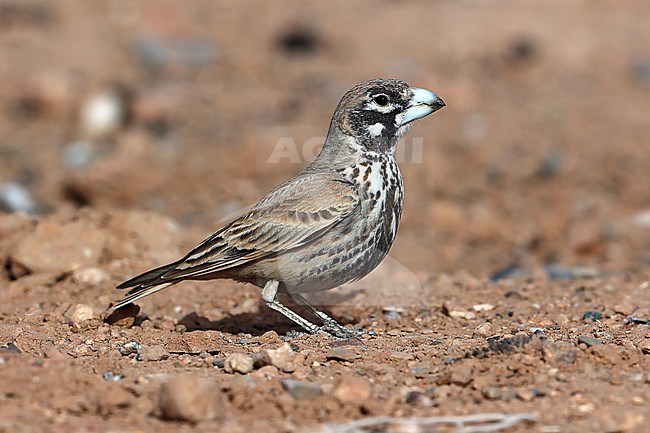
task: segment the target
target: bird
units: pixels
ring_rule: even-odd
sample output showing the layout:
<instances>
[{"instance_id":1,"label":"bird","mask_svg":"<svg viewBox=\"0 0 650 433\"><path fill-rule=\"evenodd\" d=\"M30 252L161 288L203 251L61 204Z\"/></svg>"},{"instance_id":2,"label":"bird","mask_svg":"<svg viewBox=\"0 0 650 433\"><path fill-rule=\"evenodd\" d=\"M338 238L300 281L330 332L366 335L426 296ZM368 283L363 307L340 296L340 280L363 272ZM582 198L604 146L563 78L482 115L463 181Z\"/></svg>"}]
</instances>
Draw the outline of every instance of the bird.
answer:
<instances>
[{"instance_id":1,"label":"bird","mask_svg":"<svg viewBox=\"0 0 650 433\"><path fill-rule=\"evenodd\" d=\"M143 273L118 285L117 289L130 289L122 299L109 306L109 311L114 311L184 280L230 279L253 284L261 289L261 297L268 307L282 314L309 333L322 333L341 338L357 336L359 331L342 326L333 318L309 304L302 294L331 289L363 278L382 262L394 242L402 212L404 192L403 181L395 156L396 145L413 122L441 109L446 105L438 95L424 88L410 87L404 80L379 78L366 81L351 88L341 99L333 114L325 141L318 156L298 174L269 192L245 214L218 229L179 260ZM298 304L308 308L321 324L312 322L281 303L278 298L279 293L286 293Z\"/></svg>"}]
</instances>

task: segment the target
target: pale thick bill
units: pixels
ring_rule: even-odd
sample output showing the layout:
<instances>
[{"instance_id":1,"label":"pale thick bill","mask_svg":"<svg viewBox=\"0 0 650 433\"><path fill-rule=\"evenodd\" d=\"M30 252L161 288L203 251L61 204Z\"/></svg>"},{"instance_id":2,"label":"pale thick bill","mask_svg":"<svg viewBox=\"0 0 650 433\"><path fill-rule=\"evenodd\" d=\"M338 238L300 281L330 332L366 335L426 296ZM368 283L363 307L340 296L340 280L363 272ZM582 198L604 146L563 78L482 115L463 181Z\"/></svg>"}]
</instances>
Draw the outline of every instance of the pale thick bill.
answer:
<instances>
[{"instance_id":1,"label":"pale thick bill","mask_svg":"<svg viewBox=\"0 0 650 433\"><path fill-rule=\"evenodd\" d=\"M410 88L412 95L411 100L407 108L404 112L397 115L395 120L396 126L401 127L413 121L426 116L436 111L445 106L444 101L434 93L428 90L420 88Z\"/></svg>"}]
</instances>

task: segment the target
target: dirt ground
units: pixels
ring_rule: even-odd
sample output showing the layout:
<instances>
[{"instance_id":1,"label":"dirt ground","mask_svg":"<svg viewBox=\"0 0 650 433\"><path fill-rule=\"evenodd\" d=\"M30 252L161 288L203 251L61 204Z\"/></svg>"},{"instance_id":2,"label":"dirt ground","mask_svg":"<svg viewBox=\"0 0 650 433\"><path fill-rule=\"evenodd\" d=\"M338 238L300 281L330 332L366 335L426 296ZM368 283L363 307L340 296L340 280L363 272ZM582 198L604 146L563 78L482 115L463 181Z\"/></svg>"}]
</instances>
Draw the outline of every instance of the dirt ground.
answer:
<instances>
[{"instance_id":1,"label":"dirt ground","mask_svg":"<svg viewBox=\"0 0 650 433\"><path fill-rule=\"evenodd\" d=\"M524 1L274 2L78 1L0 0L0 432L287 431L291 432L476 431L453 426L416 424L417 419L494 413L507 415L514 425L494 424L493 431L578 432L645 432L650 421L650 121L650 7L645 1ZM391 255L370 277L312 299L343 323L373 332L359 339L341 340L297 333L294 326L259 302L258 288L229 281L187 282L137 303L141 309L114 323L105 321L104 308L121 295L113 287L128 277L178 257L228 218L301 169L318 148L338 99L353 84L375 76L396 77L438 93L448 105L413 128L399 149L407 196L403 220ZM367 427L354 421L386 416Z\"/></svg>"}]
</instances>

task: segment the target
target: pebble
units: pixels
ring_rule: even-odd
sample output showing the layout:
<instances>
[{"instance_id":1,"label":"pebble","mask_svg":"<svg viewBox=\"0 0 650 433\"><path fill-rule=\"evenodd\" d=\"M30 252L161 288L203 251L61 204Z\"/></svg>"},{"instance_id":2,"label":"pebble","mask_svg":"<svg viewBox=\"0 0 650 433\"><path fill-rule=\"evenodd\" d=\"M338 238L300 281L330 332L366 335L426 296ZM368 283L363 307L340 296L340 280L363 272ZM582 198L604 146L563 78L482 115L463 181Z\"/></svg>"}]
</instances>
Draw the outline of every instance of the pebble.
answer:
<instances>
[{"instance_id":1,"label":"pebble","mask_svg":"<svg viewBox=\"0 0 650 433\"><path fill-rule=\"evenodd\" d=\"M406 310L404 308L393 306L386 306L382 308L382 312L388 320L394 320L398 318L400 314L406 314Z\"/></svg>"},{"instance_id":2,"label":"pebble","mask_svg":"<svg viewBox=\"0 0 650 433\"><path fill-rule=\"evenodd\" d=\"M472 381L473 373L472 368L468 366L462 364L458 364L451 368L451 375L450 380L452 384L458 385L463 387L468 385Z\"/></svg>"},{"instance_id":3,"label":"pebble","mask_svg":"<svg viewBox=\"0 0 650 433\"><path fill-rule=\"evenodd\" d=\"M164 360L169 358L169 353L163 346L159 345L148 347L144 347L138 352L137 359L141 361L152 362Z\"/></svg>"},{"instance_id":4,"label":"pebble","mask_svg":"<svg viewBox=\"0 0 650 433\"><path fill-rule=\"evenodd\" d=\"M601 360L605 362L613 365L617 364L621 361L621 357L617 350L610 346L601 344L591 347L591 353L593 354Z\"/></svg>"},{"instance_id":5,"label":"pebble","mask_svg":"<svg viewBox=\"0 0 650 433\"><path fill-rule=\"evenodd\" d=\"M4 208L6 210L10 212L22 212L31 214L37 211L37 205L30 192L27 188L20 184L15 182L8 182L0 186L0 209Z\"/></svg>"},{"instance_id":6,"label":"pebble","mask_svg":"<svg viewBox=\"0 0 650 433\"><path fill-rule=\"evenodd\" d=\"M474 333L479 336L483 337L487 337L491 335L493 333L493 329L491 324L486 322L479 325L474 329Z\"/></svg>"},{"instance_id":7,"label":"pebble","mask_svg":"<svg viewBox=\"0 0 650 433\"><path fill-rule=\"evenodd\" d=\"M349 362L353 362L361 357L361 356L352 350L348 348L344 347L334 347L329 350L326 354L326 359L331 360Z\"/></svg>"},{"instance_id":8,"label":"pebble","mask_svg":"<svg viewBox=\"0 0 650 433\"><path fill-rule=\"evenodd\" d=\"M21 354L22 352L13 342L9 342L5 345L0 347L0 352L3 352L17 354Z\"/></svg>"},{"instance_id":9,"label":"pebble","mask_svg":"<svg viewBox=\"0 0 650 433\"><path fill-rule=\"evenodd\" d=\"M104 322L112 326L124 328L130 328L135 322L136 317L140 310L139 306L135 304L129 304L115 311L111 312L108 316L104 317Z\"/></svg>"},{"instance_id":10,"label":"pebble","mask_svg":"<svg viewBox=\"0 0 650 433\"><path fill-rule=\"evenodd\" d=\"M284 390L290 394L295 400L306 400L314 398L324 394L322 387L316 383L308 381L302 381L290 379L282 379L281 384Z\"/></svg>"},{"instance_id":11,"label":"pebble","mask_svg":"<svg viewBox=\"0 0 650 433\"><path fill-rule=\"evenodd\" d=\"M269 380L277 377L280 375L280 371L276 367L271 365L267 365L260 368L253 373L251 374L256 377L265 378L263 379Z\"/></svg>"},{"instance_id":12,"label":"pebble","mask_svg":"<svg viewBox=\"0 0 650 433\"><path fill-rule=\"evenodd\" d=\"M69 167L80 168L84 167L96 160L100 153L100 148L93 143L82 140L75 140L67 145L63 151L63 160Z\"/></svg>"},{"instance_id":13,"label":"pebble","mask_svg":"<svg viewBox=\"0 0 650 433\"><path fill-rule=\"evenodd\" d=\"M281 371L289 373L295 371L296 367L296 354L288 343L284 343L283 345L275 349L266 349L258 353L254 358L255 364L259 366L273 365Z\"/></svg>"},{"instance_id":14,"label":"pebble","mask_svg":"<svg viewBox=\"0 0 650 433\"><path fill-rule=\"evenodd\" d=\"M644 354L646 355L650 355L650 340L646 339L644 340L642 340L638 345L639 350Z\"/></svg>"},{"instance_id":15,"label":"pebble","mask_svg":"<svg viewBox=\"0 0 650 433\"><path fill-rule=\"evenodd\" d=\"M602 313L597 311L588 310L583 314L582 319L586 321L590 320L594 322L601 319L602 317Z\"/></svg>"},{"instance_id":16,"label":"pebble","mask_svg":"<svg viewBox=\"0 0 650 433\"><path fill-rule=\"evenodd\" d=\"M544 361L553 367L557 367L562 364L571 364L575 362L577 358L577 352L575 346L567 342L560 341L556 342L548 342L542 346L542 350Z\"/></svg>"},{"instance_id":17,"label":"pebble","mask_svg":"<svg viewBox=\"0 0 650 433\"><path fill-rule=\"evenodd\" d=\"M119 352L124 356L127 356L133 354L137 354L142 348L142 346L136 341L130 341L125 343L119 348Z\"/></svg>"},{"instance_id":18,"label":"pebble","mask_svg":"<svg viewBox=\"0 0 650 433\"><path fill-rule=\"evenodd\" d=\"M161 387L158 404L164 419L192 422L196 422L221 418L225 413L225 400L223 396L218 390L215 381L191 375L181 375L173 378Z\"/></svg>"},{"instance_id":19,"label":"pebble","mask_svg":"<svg viewBox=\"0 0 650 433\"><path fill-rule=\"evenodd\" d=\"M125 115L125 98L122 91L117 88L110 87L102 90L90 96L83 104L81 108L80 119L80 127L83 133L90 139L101 139L114 132L120 127Z\"/></svg>"},{"instance_id":20,"label":"pebble","mask_svg":"<svg viewBox=\"0 0 650 433\"><path fill-rule=\"evenodd\" d=\"M102 378L105 380L110 381L114 381L116 382L124 378L126 376L123 374L116 374L112 371L107 371L102 374Z\"/></svg>"},{"instance_id":21,"label":"pebble","mask_svg":"<svg viewBox=\"0 0 650 433\"><path fill-rule=\"evenodd\" d=\"M470 320L476 318L476 314L474 312L458 311L450 311L448 315L453 318L462 318Z\"/></svg>"},{"instance_id":22,"label":"pebble","mask_svg":"<svg viewBox=\"0 0 650 433\"><path fill-rule=\"evenodd\" d=\"M254 361L252 357L244 354L235 353L235 354L228 355L224 361L224 371L228 373L236 373L247 374L253 371Z\"/></svg>"},{"instance_id":23,"label":"pebble","mask_svg":"<svg viewBox=\"0 0 650 433\"><path fill-rule=\"evenodd\" d=\"M569 319L565 314L559 313L555 316L554 320L556 324L561 325L567 324L569 321Z\"/></svg>"},{"instance_id":24,"label":"pebble","mask_svg":"<svg viewBox=\"0 0 650 433\"><path fill-rule=\"evenodd\" d=\"M88 305L84 304L77 304L69 309L65 314L65 317L70 321L73 326L77 328L81 328L84 323L97 317L98 317L97 313L94 308Z\"/></svg>"},{"instance_id":25,"label":"pebble","mask_svg":"<svg viewBox=\"0 0 650 433\"><path fill-rule=\"evenodd\" d=\"M334 397L341 403L362 403L370 397L372 390L370 382L366 379L362 377L344 377L335 389L333 393Z\"/></svg>"},{"instance_id":26,"label":"pebble","mask_svg":"<svg viewBox=\"0 0 650 433\"><path fill-rule=\"evenodd\" d=\"M433 399L422 393L418 391L409 391L404 398L404 402L411 405L415 406L428 408L433 407L436 405Z\"/></svg>"},{"instance_id":27,"label":"pebble","mask_svg":"<svg viewBox=\"0 0 650 433\"><path fill-rule=\"evenodd\" d=\"M486 311L490 311L494 309L495 308L492 304L486 303L482 303L484 304L477 304L472 306L473 310L477 312Z\"/></svg>"},{"instance_id":28,"label":"pebble","mask_svg":"<svg viewBox=\"0 0 650 433\"><path fill-rule=\"evenodd\" d=\"M500 387L493 386L489 385L486 385L481 388L481 393L484 398L491 400L497 400L501 399L502 395L502 391Z\"/></svg>"},{"instance_id":29,"label":"pebble","mask_svg":"<svg viewBox=\"0 0 650 433\"><path fill-rule=\"evenodd\" d=\"M524 389L520 389L516 391L516 397L525 402L529 402L533 400L535 398L540 395L540 394L539 390L533 388L533 389L526 388Z\"/></svg>"},{"instance_id":30,"label":"pebble","mask_svg":"<svg viewBox=\"0 0 650 433\"><path fill-rule=\"evenodd\" d=\"M633 306L629 304L618 304L613 307L613 309L615 313L623 315L628 316L632 314L634 310Z\"/></svg>"},{"instance_id":31,"label":"pebble","mask_svg":"<svg viewBox=\"0 0 650 433\"><path fill-rule=\"evenodd\" d=\"M87 268L80 268L73 271L72 278L75 283L90 287L98 287L111 278L108 273L102 269L94 267L89 267Z\"/></svg>"},{"instance_id":32,"label":"pebble","mask_svg":"<svg viewBox=\"0 0 650 433\"><path fill-rule=\"evenodd\" d=\"M602 343L598 340L588 336L582 335L577 338L578 345L579 344L583 344L587 346L587 347L591 347L597 345L601 345Z\"/></svg>"}]
</instances>

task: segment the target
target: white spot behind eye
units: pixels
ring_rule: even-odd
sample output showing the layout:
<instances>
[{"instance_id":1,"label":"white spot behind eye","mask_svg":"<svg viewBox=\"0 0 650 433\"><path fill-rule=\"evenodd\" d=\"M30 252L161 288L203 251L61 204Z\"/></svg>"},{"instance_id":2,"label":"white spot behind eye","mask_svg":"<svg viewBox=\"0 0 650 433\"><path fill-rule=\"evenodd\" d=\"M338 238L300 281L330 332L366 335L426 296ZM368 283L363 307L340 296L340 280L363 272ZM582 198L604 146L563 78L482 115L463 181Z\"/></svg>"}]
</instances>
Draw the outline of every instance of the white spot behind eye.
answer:
<instances>
[{"instance_id":1,"label":"white spot behind eye","mask_svg":"<svg viewBox=\"0 0 650 433\"><path fill-rule=\"evenodd\" d=\"M379 112L384 114L389 113L390 113L395 110L395 105L391 103L387 104L388 105L382 106L378 105L376 102L372 101L366 105L366 109L367 109Z\"/></svg>"},{"instance_id":2,"label":"white spot behind eye","mask_svg":"<svg viewBox=\"0 0 650 433\"><path fill-rule=\"evenodd\" d=\"M369 133L372 137L376 137L381 135L383 130L385 127L384 125L380 123L376 123L367 127L367 129Z\"/></svg>"}]
</instances>

